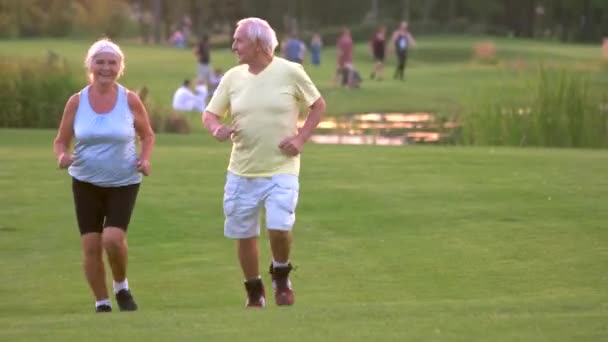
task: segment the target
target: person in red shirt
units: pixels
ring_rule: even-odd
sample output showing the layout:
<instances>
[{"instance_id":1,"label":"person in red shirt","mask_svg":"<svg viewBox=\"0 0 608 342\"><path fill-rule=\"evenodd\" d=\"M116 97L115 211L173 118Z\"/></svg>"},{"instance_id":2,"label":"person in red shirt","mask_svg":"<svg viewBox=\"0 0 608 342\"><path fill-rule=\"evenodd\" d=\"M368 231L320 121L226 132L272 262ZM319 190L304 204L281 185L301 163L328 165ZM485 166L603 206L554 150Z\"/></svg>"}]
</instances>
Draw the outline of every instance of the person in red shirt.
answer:
<instances>
[{"instance_id":1,"label":"person in red shirt","mask_svg":"<svg viewBox=\"0 0 608 342\"><path fill-rule=\"evenodd\" d=\"M339 81L341 85L345 85L347 82L345 75L347 75L346 65L353 64L353 43L350 32L350 28L344 27L341 35L337 41L337 58L336 83Z\"/></svg>"},{"instance_id":2,"label":"person in red shirt","mask_svg":"<svg viewBox=\"0 0 608 342\"><path fill-rule=\"evenodd\" d=\"M370 48L375 62L374 69L371 74L370 78L373 79L382 80L383 78L384 65L386 46L386 30L385 26L380 26L375 32L372 37L370 41Z\"/></svg>"}]
</instances>

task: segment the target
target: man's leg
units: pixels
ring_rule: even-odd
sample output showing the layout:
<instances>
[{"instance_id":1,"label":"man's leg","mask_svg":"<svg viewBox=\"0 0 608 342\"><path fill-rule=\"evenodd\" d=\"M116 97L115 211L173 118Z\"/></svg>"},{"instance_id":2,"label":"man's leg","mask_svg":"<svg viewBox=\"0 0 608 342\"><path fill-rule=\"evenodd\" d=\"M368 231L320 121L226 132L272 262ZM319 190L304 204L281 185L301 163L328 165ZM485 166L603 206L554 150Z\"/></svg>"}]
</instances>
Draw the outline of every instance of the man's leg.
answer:
<instances>
[{"instance_id":1,"label":"man's leg","mask_svg":"<svg viewBox=\"0 0 608 342\"><path fill-rule=\"evenodd\" d=\"M244 283L247 293L246 307L265 307L265 293L259 270L259 250L258 245L260 208L259 203L261 195L261 191L258 187L259 180L249 179L228 173L224 194L224 212L225 216L224 235L229 238L236 240L237 255L245 279Z\"/></svg>"},{"instance_id":2,"label":"man's leg","mask_svg":"<svg viewBox=\"0 0 608 342\"><path fill-rule=\"evenodd\" d=\"M299 182L296 175L276 175L272 177L273 186L270 191L265 204L266 208L266 225L268 229L273 260L269 270L272 275L275 298L277 305L292 305L295 299L289 276L292 267L290 263L290 254L292 242L292 235L291 231L295 221L295 212L298 200L299 188Z\"/></svg>"},{"instance_id":3,"label":"man's leg","mask_svg":"<svg viewBox=\"0 0 608 342\"><path fill-rule=\"evenodd\" d=\"M408 59L407 50L404 55L403 62L403 76L404 78L404 73L407 66L407 61Z\"/></svg>"},{"instance_id":4,"label":"man's leg","mask_svg":"<svg viewBox=\"0 0 608 342\"><path fill-rule=\"evenodd\" d=\"M289 277L292 267L289 259L292 241L292 235L291 231L276 230L268 229L273 260L270 266L270 271L273 281L273 287L275 291L275 300L278 305L291 305L295 303L295 298Z\"/></svg>"},{"instance_id":5,"label":"man's leg","mask_svg":"<svg viewBox=\"0 0 608 342\"><path fill-rule=\"evenodd\" d=\"M398 75L400 80L403 80L404 78L404 74L406 59L406 55L404 51L403 53L399 53L399 58L398 56L399 63L398 65L399 75Z\"/></svg>"},{"instance_id":6,"label":"man's leg","mask_svg":"<svg viewBox=\"0 0 608 342\"><path fill-rule=\"evenodd\" d=\"M237 239L237 249L239 261L241 266L244 277L247 280L255 279L259 277L259 258L258 237L252 237L245 239Z\"/></svg>"},{"instance_id":7,"label":"man's leg","mask_svg":"<svg viewBox=\"0 0 608 342\"><path fill-rule=\"evenodd\" d=\"M244 284L247 292L247 298L246 307L265 307L265 293L259 270L259 255L258 240L257 236L249 238L237 240L237 252L239 260L245 280Z\"/></svg>"},{"instance_id":8,"label":"man's leg","mask_svg":"<svg viewBox=\"0 0 608 342\"><path fill-rule=\"evenodd\" d=\"M292 242L292 235L291 231L275 230L268 229L269 235L270 243L273 259L275 261L278 263L285 263L285 264L289 262L290 251Z\"/></svg>"}]
</instances>

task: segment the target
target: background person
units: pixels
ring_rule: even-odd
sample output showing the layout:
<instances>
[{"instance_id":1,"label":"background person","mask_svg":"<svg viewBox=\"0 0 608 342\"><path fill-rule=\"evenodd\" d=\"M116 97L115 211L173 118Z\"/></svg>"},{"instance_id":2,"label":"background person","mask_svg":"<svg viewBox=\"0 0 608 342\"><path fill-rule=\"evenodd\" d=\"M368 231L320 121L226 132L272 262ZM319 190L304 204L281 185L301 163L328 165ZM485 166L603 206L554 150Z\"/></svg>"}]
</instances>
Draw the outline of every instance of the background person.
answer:
<instances>
[{"instance_id":1,"label":"background person","mask_svg":"<svg viewBox=\"0 0 608 342\"><path fill-rule=\"evenodd\" d=\"M409 31L409 27L407 21L402 21L398 29L394 32L391 40L394 47L397 59L397 66L394 75L394 79L398 79L403 80L408 56L408 51L410 47L414 47L416 43L413 36Z\"/></svg>"},{"instance_id":2,"label":"background person","mask_svg":"<svg viewBox=\"0 0 608 342\"><path fill-rule=\"evenodd\" d=\"M383 79L386 44L386 29L384 26L380 26L373 35L370 41L370 46L372 53L374 61L374 68L371 74L370 78L373 79L381 80Z\"/></svg>"},{"instance_id":3,"label":"background person","mask_svg":"<svg viewBox=\"0 0 608 342\"><path fill-rule=\"evenodd\" d=\"M353 43L349 27L344 27L340 36L337 41L337 64L335 80L334 84L340 84L344 85L343 75L347 71L346 68L347 64L353 64Z\"/></svg>"},{"instance_id":4,"label":"background person","mask_svg":"<svg viewBox=\"0 0 608 342\"><path fill-rule=\"evenodd\" d=\"M311 57L311 64L315 66L319 66L321 63L321 50L323 46L323 44L321 36L319 33L316 33L312 36L310 45Z\"/></svg>"},{"instance_id":5,"label":"background person","mask_svg":"<svg viewBox=\"0 0 608 342\"><path fill-rule=\"evenodd\" d=\"M173 110L178 111L190 111L195 110L198 99L194 93L191 88L191 83L189 79L185 79L183 83L175 92L173 96L172 105Z\"/></svg>"},{"instance_id":6,"label":"background person","mask_svg":"<svg viewBox=\"0 0 608 342\"><path fill-rule=\"evenodd\" d=\"M204 34L194 48L194 53L197 58L197 79L203 81L208 84L213 75L210 63L210 48L209 39L208 35Z\"/></svg>"},{"instance_id":7,"label":"background person","mask_svg":"<svg viewBox=\"0 0 608 342\"><path fill-rule=\"evenodd\" d=\"M305 43L298 38L296 32L292 31L289 35L284 44L283 49L283 57L289 61L301 64L303 63L304 57L306 51L306 47Z\"/></svg>"}]
</instances>

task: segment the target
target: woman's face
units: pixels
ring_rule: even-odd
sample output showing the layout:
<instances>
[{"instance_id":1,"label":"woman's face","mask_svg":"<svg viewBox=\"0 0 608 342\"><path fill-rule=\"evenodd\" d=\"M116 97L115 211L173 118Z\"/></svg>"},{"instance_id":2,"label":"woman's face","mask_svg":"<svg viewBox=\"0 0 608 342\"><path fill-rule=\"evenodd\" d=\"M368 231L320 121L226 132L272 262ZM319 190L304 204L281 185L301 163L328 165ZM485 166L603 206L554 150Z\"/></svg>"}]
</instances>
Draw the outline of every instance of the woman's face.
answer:
<instances>
[{"instance_id":1,"label":"woman's face","mask_svg":"<svg viewBox=\"0 0 608 342\"><path fill-rule=\"evenodd\" d=\"M93 57L91 66L90 67L90 73L92 77L92 82L97 82L103 84L107 84L115 82L119 75L118 75L120 68L120 57L112 53L108 52L104 52L98 54Z\"/></svg>"}]
</instances>

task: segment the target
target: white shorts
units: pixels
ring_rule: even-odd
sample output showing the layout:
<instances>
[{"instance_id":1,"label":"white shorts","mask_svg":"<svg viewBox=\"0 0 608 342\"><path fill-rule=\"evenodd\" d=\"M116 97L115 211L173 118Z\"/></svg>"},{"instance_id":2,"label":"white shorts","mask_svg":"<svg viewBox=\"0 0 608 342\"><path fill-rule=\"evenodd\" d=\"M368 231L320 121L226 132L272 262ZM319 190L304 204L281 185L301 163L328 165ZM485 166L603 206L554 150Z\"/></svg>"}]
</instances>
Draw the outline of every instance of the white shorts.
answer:
<instances>
[{"instance_id":1,"label":"white shorts","mask_svg":"<svg viewBox=\"0 0 608 342\"><path fill-rule=\"evenodd\" d=\"M242 239L260 235L260 216L262 207L265 207L266 219L266 228L272 230L280 230L287 231L291 230L295 222L295 214L299 193L299 181L297 175L281 174L270 177L261 177L251 178L239 176L228 171L226 178L226 183L224 191L224 200L223 204L225 217L224 234L227 238Z\"/></svg>"}]
</instances>

